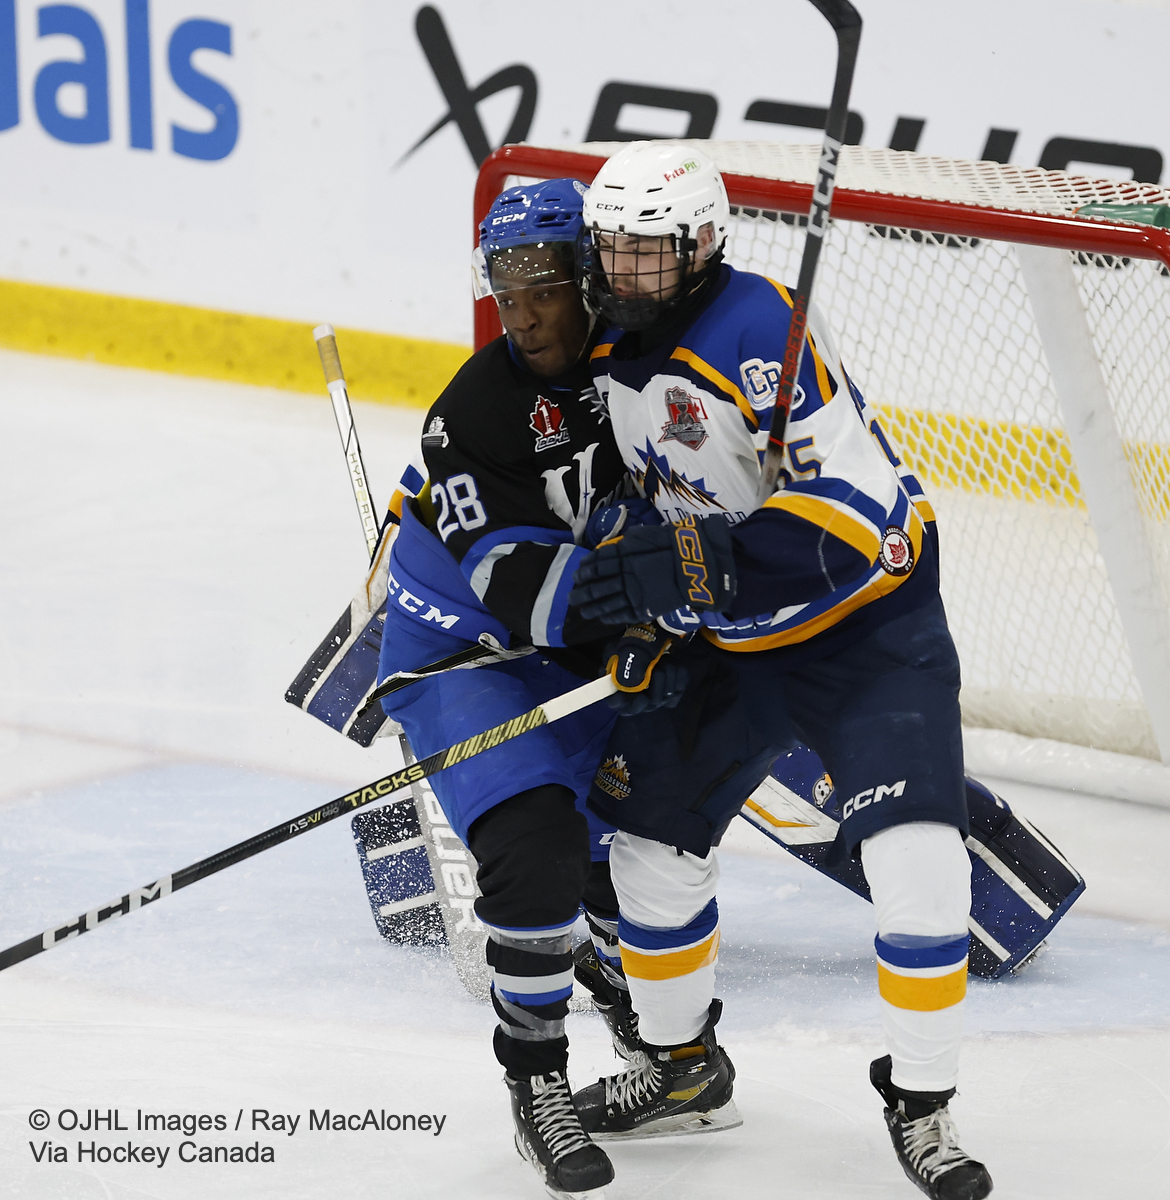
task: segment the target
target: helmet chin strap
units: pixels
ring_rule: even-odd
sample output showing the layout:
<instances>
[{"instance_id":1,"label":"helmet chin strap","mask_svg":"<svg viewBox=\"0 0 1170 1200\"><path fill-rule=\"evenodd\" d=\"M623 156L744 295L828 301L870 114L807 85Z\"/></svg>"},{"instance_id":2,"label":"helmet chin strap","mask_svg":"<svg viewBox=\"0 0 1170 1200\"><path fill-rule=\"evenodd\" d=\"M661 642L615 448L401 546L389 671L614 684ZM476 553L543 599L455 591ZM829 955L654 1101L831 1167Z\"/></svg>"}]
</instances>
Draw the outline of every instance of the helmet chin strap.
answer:
<instances>
[{"instance_id":1,"label":"helmet chin strap","mask_svg":"<svg viewBox=\"0 0 1170 1200\"><path fill-rule=\"evenodd\" d=\"M597 314L587 305L584 306L588 317L588 322L586 331L582 343L581 348L570 366L575 366L581 361L584 356L597 323Z\"/></svg>"}]
</instances>

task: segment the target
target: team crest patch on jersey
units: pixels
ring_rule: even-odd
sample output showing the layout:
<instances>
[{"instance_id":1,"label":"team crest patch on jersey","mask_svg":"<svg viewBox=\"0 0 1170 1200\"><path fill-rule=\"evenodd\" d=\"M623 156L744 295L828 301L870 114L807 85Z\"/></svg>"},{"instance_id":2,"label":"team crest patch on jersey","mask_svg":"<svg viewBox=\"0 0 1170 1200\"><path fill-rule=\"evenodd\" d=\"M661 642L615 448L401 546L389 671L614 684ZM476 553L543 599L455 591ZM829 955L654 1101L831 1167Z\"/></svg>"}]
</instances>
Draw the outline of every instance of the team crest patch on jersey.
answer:
<instances>
[{"instance_id":1,"label":"team crest patch on jersey","mask_svg":"<svg viewBox=\"0 0 1170 1200\"><path fill-rule=\"evenodd\" d=\"M899 576L907 575L912 569L914 564L913 548L908 535L902 528L892 525L886 528L881 544L878 558L880 566L890 575Z\"/></svg>"},{"instance_id":2,"label":"team crest patch on jersey","mask_svg":"<svg viewBox=\"0 0 1170 1200\"><path fill-rule=\"evenodd\" d=\"M449 437L445 430L445 424L443 416L435 416L431 421L421 439L424 446L436 446L445 449L449 443Z\"/></svg>"},{"instance_id":3,"label":"team crest patch on jersey","mask_svg":"<svg viewBox=\"0 0 1170 1200\"><path fill-rule=\"evenodd\" d=\"M659 441L675 440L697 451L704 443L708 435L703 422L707 415L699 398L690 395L685 389L676 386L666 389L665 399L670 419L662 426L663 434Z\"/></svg>"},{"instance_id":4,"label":"team crest patch on jersey","mask_svg":"<svg viewBox=\"0 0 1170 1200\"><path fill-rule=\"evenodd\" d=\"M814 802L818 808L823 808L833 794L834 788L831 778L827 772L816 780L813 786L812 793Z\"/></svg>"},{"instance_id":5,"label":"team crest patch on jersey","mask_svg":"<svg viewBox=\"0 0 1170 1200\"><path fill-rule=\"evenodd\" d=\"M776 361L765 362L759 358L753 358L741 363L741 377L746 397L753 408L763 408L774 402L777 392L781 375L781 364Z\"/></svg>"},{"instance_id":6,"label":"team crest patch on jersey","mask_svg":"<svg viewBox=\"0 0 1170 1200\"><path fill-rule=\"evenodd\" d=\"M632 790L629 770L623 756L618 755L603 762L598 769L594 782L603 791L617 800L627 800Z\"/></svg>"},{"instance_id":7,"label":"team crest patch on jersey","mask_svg":"<svg viewBox=\"0 0 1170 1200\"><path fill-rule=\"evenodd\" d=\"M571 435L564 423L564 417L557 403L538 395L535 408L530 417L530 426L537 434L535 448L537 452L568 443Z\"/></svg>"}]
</instances>

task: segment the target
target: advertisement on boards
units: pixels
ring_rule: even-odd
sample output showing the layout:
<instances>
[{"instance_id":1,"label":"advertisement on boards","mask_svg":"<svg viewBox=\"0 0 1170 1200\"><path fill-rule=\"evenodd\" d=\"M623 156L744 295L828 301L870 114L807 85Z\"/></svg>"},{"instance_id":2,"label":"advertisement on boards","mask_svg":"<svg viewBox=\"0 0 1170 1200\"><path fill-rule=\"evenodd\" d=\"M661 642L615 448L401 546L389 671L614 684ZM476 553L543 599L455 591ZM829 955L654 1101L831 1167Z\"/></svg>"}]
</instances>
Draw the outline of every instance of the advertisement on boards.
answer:
<instances>
[{"instance_id":1,"label":"advertisement on boards","mask_svg":"<svg viewBox=\"0 0 1170 1200\"><path fill-rule=\"evenodd\" d=\"M471 342L471 309L466 301L472 190L479 162L499 144L521 140L558 145L650 135L817 142L836 57L832 34L807 0L712 9L698 0L673 0L668 11L602 1L541 16L472 0L412 4L349 0L323 5L291 0L88 0L75 4L0 1L0 278L295 320L327 319L354 328L464 345ZM866 21L847 135L855 143L1159 182L1170 150L1170 110L1163 100L1164 50L1170 42L1170 5L1116 0L991 0L975 6L944 0L883 0L861 8Z\"/></svg>"}]
</instances>

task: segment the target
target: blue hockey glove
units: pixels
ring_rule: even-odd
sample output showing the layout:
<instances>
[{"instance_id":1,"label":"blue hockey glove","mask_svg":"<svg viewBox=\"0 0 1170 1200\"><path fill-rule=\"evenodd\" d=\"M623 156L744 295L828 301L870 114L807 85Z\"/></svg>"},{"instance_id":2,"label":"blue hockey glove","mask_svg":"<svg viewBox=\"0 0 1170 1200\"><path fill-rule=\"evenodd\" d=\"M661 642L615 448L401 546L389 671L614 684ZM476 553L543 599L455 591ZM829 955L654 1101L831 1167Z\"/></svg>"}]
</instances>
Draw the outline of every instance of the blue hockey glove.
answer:
<instances>
[{"instance_id":1,"label":"blue hockey glove","mask_svg":"<svg viewBox=\"0 0 1170 1200\"><path fill-rule=\"evenodd\" d=\"M619 689L618 693L608 698L607 703L621 715L631 716L661 708L673 708L678 704L688 681L686 666L662 659L678 639L654 624L636 624L627 628L622 637L607 647L607 672Z\"/></svg>"},{"instance_id":2,"label":"blue hockey glove","mask_svg":"<svg viewBox=\"0 0 1170 1200\"><path fill-rule=\"evenodd\" d=\"M663 525L663 519L651 502L640 498L633 498L614 505L599 508L591 515L586 526L583 544L592 549L634 527L642 525Z\"/></svg>"},{"instance_id":3,"label":"blue hockey glove","mask_svg":"<svg viewBox=\"0 0 1170 1200\"><path fill-rule=\"evenodd\" d=\"M724 611L735 597L736 577L729 524L722 517L714 516L697 521L692 516L680 523L658 527L639 526L602 545L584 559L574 576L575 586L568 599L586 619L596 619L609 624L636 624L685 606L695 611Z\"/></svg>"}]
</instances>

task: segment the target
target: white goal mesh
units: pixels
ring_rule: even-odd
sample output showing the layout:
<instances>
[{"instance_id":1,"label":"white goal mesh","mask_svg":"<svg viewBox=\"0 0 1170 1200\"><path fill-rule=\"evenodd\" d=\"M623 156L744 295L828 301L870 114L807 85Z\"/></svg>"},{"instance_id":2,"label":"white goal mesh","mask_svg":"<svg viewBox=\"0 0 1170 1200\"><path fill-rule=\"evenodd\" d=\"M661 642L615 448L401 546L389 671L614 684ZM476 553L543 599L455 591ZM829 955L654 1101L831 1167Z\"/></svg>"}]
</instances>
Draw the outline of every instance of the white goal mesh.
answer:
<instances>
[{"instance_id":1,"label":"white goal mesh","mask_svg":"<svg viewBox=\"0 0 1170 1200\"><path fill-rule=\"evenodd\" d=\"M1157 743L1082 491L1017 257L1003 223L985 222L975 210L1069 216L1087 202L1170 204L1170 190L1115 180L1085 180L1062 173L850 147L843 154L837 188L853 202L838 206L822 253L814 300L838 336L846 367L867 398L879 407L889 439L921 479L938 516L942 550L942 591L963 666L964 723L1158 759ZM1070 253L1162 588L1161 602L1170 609L1170 274L1161 262L1083 250ZM728 180L735 214L726 257L736 266L794 284L804 243L803 218L744 204L761 189L739 190ZM811 183L820 147L704 142L726 175ZM946 202L948 233L933 234L920 205L898 226L892 196ZM846 218L867 194L881 198L884 223ZM604 158L621 147L594 143L571 150Z\"/></svg>"}]
</instances>

